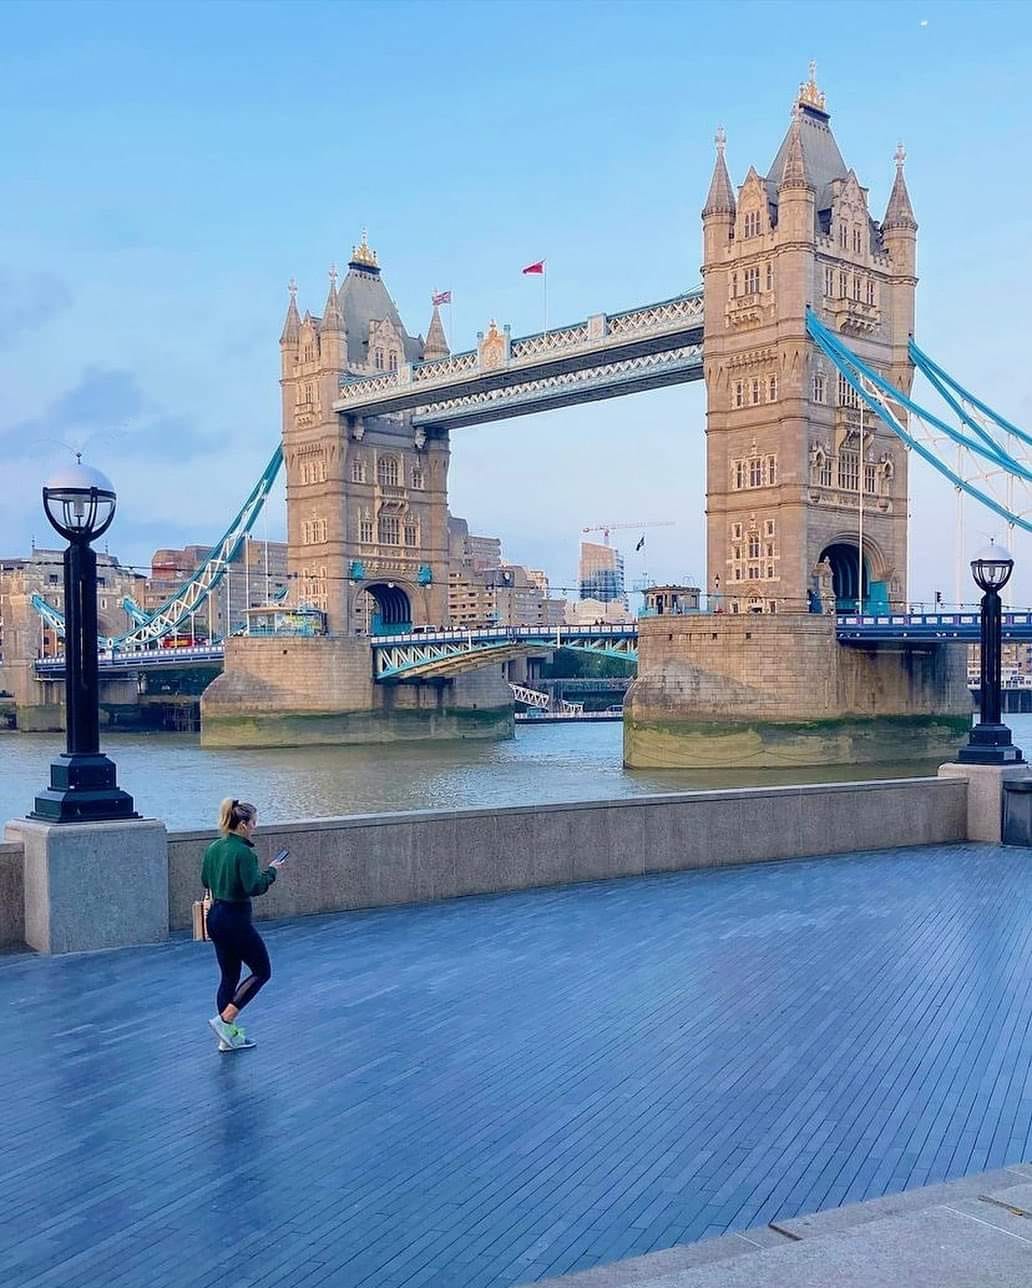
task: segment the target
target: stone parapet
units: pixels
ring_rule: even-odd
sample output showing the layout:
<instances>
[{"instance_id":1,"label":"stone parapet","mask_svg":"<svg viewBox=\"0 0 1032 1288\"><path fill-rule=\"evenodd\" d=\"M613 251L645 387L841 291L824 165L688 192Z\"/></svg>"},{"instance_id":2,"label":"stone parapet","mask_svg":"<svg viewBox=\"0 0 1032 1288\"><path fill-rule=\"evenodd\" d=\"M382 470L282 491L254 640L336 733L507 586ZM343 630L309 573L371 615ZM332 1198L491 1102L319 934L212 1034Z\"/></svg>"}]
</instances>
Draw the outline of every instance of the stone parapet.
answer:
<instances>
[{"instance_id":1,"label":"stone parapet","mask_svg":"<svg viewBox=\"0 0 1032 1288\"><path fill-rule=\"evenodd\" d=\"M699 792L505 808L407 812L269 824L255 838L264 864L284 845L292 851L287 871L255 906L258 917L276 918L527 889L566 883L835 854L847 847L863 850L961 841L966 837L966 784L933 778ZM189 925L191 904L198 895L201 858L215 831L169 834L169 897L172 928L182 929Z\"/></svg>"}]
</instances>

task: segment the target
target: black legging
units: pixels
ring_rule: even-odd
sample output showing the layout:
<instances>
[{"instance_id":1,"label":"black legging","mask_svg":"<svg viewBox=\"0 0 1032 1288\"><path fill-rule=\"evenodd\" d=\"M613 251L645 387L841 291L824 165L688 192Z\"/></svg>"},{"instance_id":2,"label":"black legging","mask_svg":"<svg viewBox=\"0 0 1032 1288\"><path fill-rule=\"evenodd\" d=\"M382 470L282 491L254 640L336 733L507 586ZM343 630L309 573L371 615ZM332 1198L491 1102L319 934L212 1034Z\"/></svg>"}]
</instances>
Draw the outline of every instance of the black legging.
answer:
<instances>
[{"instance_id":1,"label":"black legging","mask_svg":"<svg viewBox=\"0 0 1032 1288\"><path fill-rule=\"evenodd\" d=\"M245 1007L271 977L271 967L266 946L253 926L250 901L239 903L215 901L207 916L208 935L214 945L221 974L217 997L218 1015L230 1004L239 1009ZM251 973L240 983L241 968L245 963Z\"/></svg>"}]
</instances>

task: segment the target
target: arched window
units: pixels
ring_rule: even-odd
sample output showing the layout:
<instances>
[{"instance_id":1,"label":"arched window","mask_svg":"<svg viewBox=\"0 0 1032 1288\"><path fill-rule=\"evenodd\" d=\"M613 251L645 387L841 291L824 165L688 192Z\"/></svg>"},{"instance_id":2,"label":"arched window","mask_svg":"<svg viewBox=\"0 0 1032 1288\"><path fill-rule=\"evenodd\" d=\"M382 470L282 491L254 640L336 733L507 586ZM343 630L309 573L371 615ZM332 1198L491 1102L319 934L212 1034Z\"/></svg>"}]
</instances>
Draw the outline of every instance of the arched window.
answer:
<instances>
[{"instance_id":1,"label":"arched window","mask_svg":"<svg viewBox=\"0 0 1032 1288\"><path fill-rule=\"evenodd\" d=\"M398 486L399 470L397 458L392 456L380 456L377 462L377 481L381 487L394 487Z\"/></svg>"},{"instance_id":2,"label":"arched window","mask_svg":"<svg viewBox=\"0 0 1032 1288\"><path fill-rule=\"evenodd\" d=\"M868 280L867 285L866 292L867 304L873 306L875 303L875 285L873 280Z\"/></svg>"},{"instance_id":3,"label":"arched window","mask_svg":"<svg viewBox=\"0 0 1032 1288\"><path fill-rule=\"evenodd\" d=\"M384 368L384 352L381 348L377 348L374 352L374 364L376 369L382 371Z\"/></svg>"},{"instance_id":4,"label":"arched window","mask_svg":"<svg viewBox=\"0 0 1032 1288\"><path fill-rule=\"evenodd\" d=\"M753 266L746 269L745 274L745 295L759 293L759 266Z\"/></svg>"},{"instance_id":5,"label":"arched window","mask_svg":"<svg viewBox=\"0 0 1032 1288\"><path fill-rule=\"evenodd\" d=\"M406 518L404 529L404 544L409 547L415 547L418 543L417 523L413 517Z\"/></svg>"},{"instance_id":6,"label":"arched window","mask_svg":"<svg viewBox=\"0 0 1032 1288\"><path fill-rule=\"evenodd\" d=\"M823 373L818 372L813 375L813 401L822 405L825 401L825 377Z\"/></svg>"},{"instance_id":7,"label":"arched window","mask_svg":"<svg viewBox=\"0 0 1032 1288\"><path fill-rule=\"evenodd\" d=\"M768 401L773 402L777 400L778 392L777 376L774 374L769 377L768 384Z\"/></svg>"},{"instance_id":8,"label":"arched window","mask_svg":"<svg viewBox=\"0 0 1032 1288\"><path fill-rule=\"evenodd\" d=\"M862 234L860 228L853 228L853 251L858 254L862 252Z\"/></svg>"},{"instance_id":9,"label":"arched window","mask_svg":"<svg viewBox=\"0 0 1032 1288\"><path fill-rule=\"evenodd\" d=\"M773 290L773 267L771 262L768 262L766 266L766 290L769 291Z\"/></svg>"},{"instance_id":10,"label":"arched window","mask_svg":"<svg viewBox=\"0 0 1032 1288\"><path fill-rule=\"evenodd\" d=\"M733 272L731 276L731 299L737 298L738 292L738 276L737 272Z\"/></svg>"},{"instance_id":11,"label":"arched window","mask_svg":"<svg viewBox=\"0 0 1032 1288\"><path fill-rule=\"evenodd\" d=\"M419 465L413 465L411 472L411 487L416 490L423 490L425 486L423 468Z\"/></svg>"},{"instance_id":12,"label":"arched window","mask_svg":"<svg viewBox=\"0 0 1032 1288\"><path fill-rule=\"evenodd\" d=\"M373 535L373 522L367 510L360 515L359 524L359 539L360 543L372 543L374 538Z\"/></svg>"},{"instance_id":13,"label":"arched window","mask_svg":"<svg viewBox=\"0 0 1032 1288\"><path fill-rule=\"evenodd\" d=\"M398 517L394 515L381 515L379 521L379 543L385 545L400 545L400 526Z\"/></svg>"},{"instance_id":14,"label":"arched window","mask_svg":"<svg viewBox=\"0 0 1032 1288\"><path fill-rule=\"evenodd\" d=\"M752 405L758 405L761 400L761 387L759 378L754 378L751 383L751 401Z\"/></svg>"},{"instance_id":15,"label":"arched window","mask_svg":"<svg viewBox=\"0 0 1032 1288\"><path fill-rule=\"evenodd\" d=\"M848 243L847 229L844 222L840 222L839 227L839 238L841 248L846 248Z\"/></svg>"},{"instance_id":16,"label":"arched window","mask_svg":"<svg viewBox=\"0 0 1032 1288\"><path fill-rule=\"evenodd\" d=\"M355 483L366 483L366 468L364 458L356 456L352 461L351 479Z\"/></svg>"},{"instance_id":17,"label":"arched window","mask_svg":"<svg viewBox=\"0 0 1032 1288\"><path fill-rule=\"evenodd\" d=\"M394 351L389 352L389 370L395 373L398 369L398 354Z\"/></svg>"}]
</instances>

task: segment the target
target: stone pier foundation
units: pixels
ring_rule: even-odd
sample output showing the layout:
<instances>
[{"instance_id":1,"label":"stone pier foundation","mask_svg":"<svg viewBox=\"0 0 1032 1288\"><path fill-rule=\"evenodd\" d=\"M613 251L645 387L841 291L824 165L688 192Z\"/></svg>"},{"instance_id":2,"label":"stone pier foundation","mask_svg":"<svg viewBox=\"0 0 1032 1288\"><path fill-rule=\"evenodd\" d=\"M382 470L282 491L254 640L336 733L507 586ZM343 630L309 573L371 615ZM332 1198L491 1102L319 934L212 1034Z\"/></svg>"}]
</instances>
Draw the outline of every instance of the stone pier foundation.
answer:
<instances>
[{"instance_id":1,"label":"stone pier foundation","mask_svg":"<svg viewBox=\"0 0 1032 1288\"><path fill-rule=\"evenodd\" d=\"M628 767L699 768L779 767L942 759L952 755L970 727L971 701L966 682L965 645L922 642L911 647L897 644L841 645L836 641L834 616L812 614L698 615L644 619L639 624L639 668L625 700L624 757Z\"/></svg>"}]
</instances>

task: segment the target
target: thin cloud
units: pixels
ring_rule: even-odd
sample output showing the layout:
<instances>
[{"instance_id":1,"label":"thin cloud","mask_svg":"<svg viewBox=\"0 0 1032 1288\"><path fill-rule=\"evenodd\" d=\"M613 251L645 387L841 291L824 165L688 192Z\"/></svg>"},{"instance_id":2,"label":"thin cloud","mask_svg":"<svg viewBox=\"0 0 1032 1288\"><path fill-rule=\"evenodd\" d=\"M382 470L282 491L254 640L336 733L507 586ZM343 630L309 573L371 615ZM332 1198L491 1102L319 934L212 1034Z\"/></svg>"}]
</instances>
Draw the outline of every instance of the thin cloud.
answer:
<instances>
[{"instance_id":1,"label":"thin cloud","mask_svg":"<svg viewBox=\"0 0 1032 1288\"><path fill-rule=\"evenodd\" d=\"M68 309L72 301L71 291L63 279L46 272L26 273L0 268L0 348L11 348L23 335L39 329Z\"/></svg>"}]
</instances>

